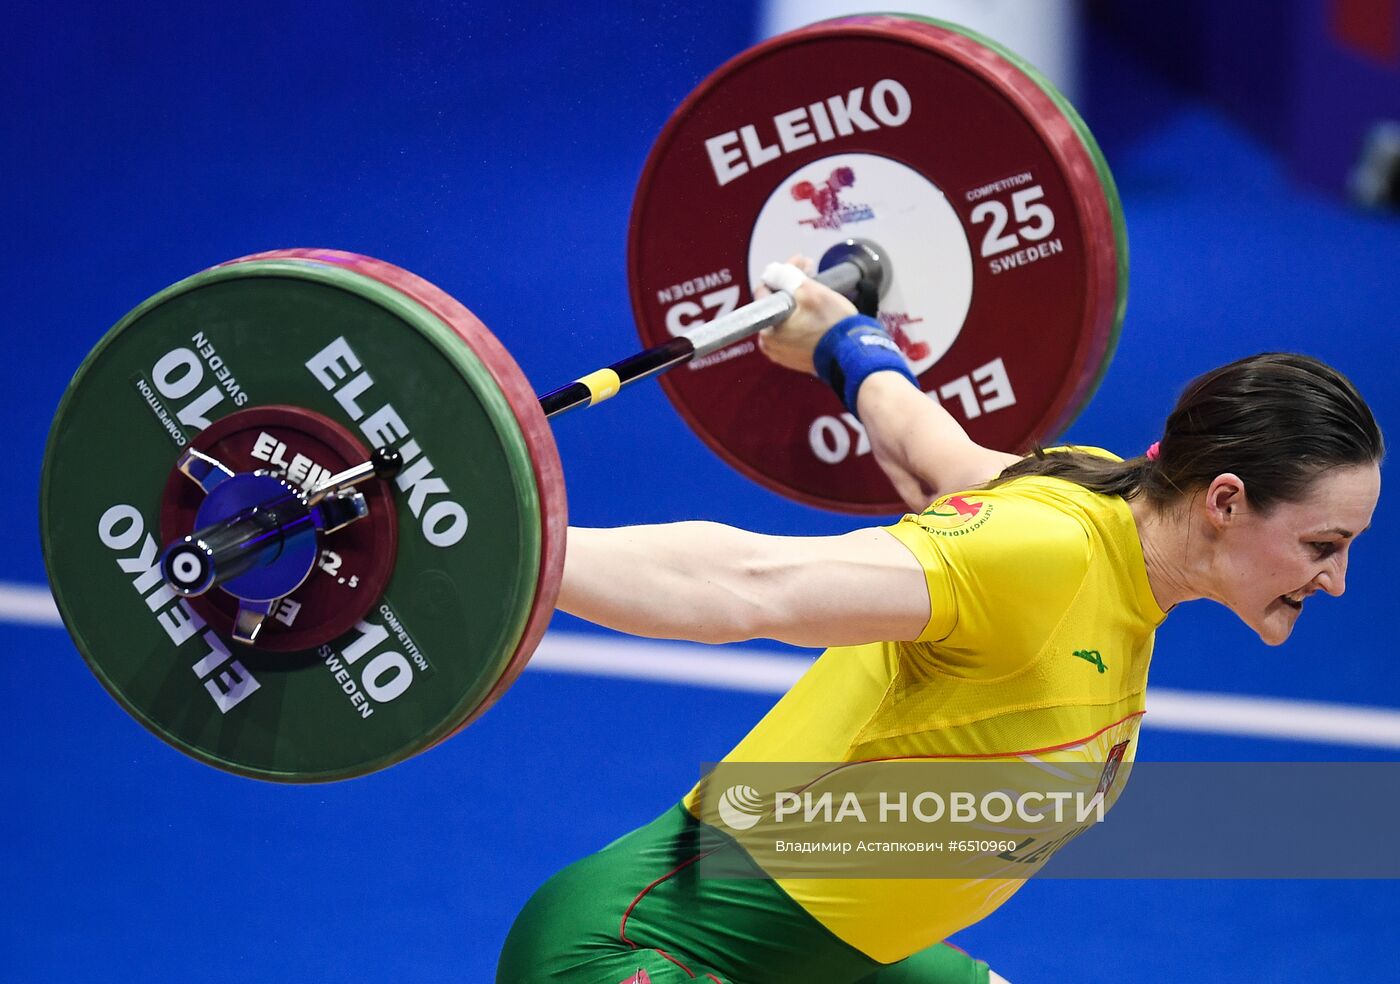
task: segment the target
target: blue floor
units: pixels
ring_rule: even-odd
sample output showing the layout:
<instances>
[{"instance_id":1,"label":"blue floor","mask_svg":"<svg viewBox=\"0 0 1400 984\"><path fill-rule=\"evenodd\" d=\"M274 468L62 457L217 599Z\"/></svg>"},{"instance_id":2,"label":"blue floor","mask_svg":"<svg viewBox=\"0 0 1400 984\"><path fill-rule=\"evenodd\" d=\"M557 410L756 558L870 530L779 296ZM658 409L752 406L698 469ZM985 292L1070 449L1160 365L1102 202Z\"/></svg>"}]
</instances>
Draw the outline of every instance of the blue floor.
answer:
<instances>
[{"instance_id":1,"label":"blue floor","mask_svg":"<svg viewBox=\"0 0 1400 984\"><path fill-rule=\"evenodd\" d=\"M725 750L771 702L767 698L682 687L528 672L505 701L465 734L431 753L371 778L324 787L276 788L224 776L167 750L114 708L54 630L5 629L9 650L46 656L21 668L5 660L0 686L63 695L61 706L13 705L6 724L7 786L22 809L6 839L15 848L5 870L3 942L9 981L112 979L152 981L339 980L490 981L497 949L518 907L551 872L664 810L694 779L699 763ZM1394 882L1045 880L1033 882L993 916L957 938L1014 982L1315 981L1386 966L1395 941L1396 897ZM1161 760L1369 759L1364 751L1147 730L1143 756Z\"/></svg>"},{"instance_id":2,"label":"blue floor","mask_svg":"<svg viewBox=\"0 0 1400 984\"><path fill-rule=\"evenodd\" d=\"M144 296L209 263L275 245L329 245L375 253L434 279L493 325L540 390L634 347L623 266L627 211L641 160L668 111L705 72L750 42L751 5L728 0L699 9L662 5L645 17L586 14L566 4L516 14L411 4L391 14L362 4L152 8L140 14L15 9L0 77L11 112L0 124L10 155L0 213L8 349L0 411L8 425L11 480L1 487L0 580L38 585L44 579L33 520L45 430L69 373L109 324ZM0 867L0 979L18 981L491 981L497 950L518 907L550 872L664 810L765 711L769 696L531 672L478 724L432 753L365 780L307 789L270 786L215 773L154 741L103 694L61 631L0 623L5 856ZM1333 361L1352 375L1396 440L1399 223L1358 213L1324 192L1293 186L1281 164L1215 111L1160 87L1119 54L1105 50L1085 103L1120 185L1134 254L1129 314L1113 369L1069 437L1132 453L1152 442L1180 383L1212 365L1266 348L1300 349ZM1394 882L1045 881L1034 883L957 941L1014 982L1257 982L1387 978L1400 916ZM1346 598L1311 605L1288 646L1267 650L1222 609L1189 605L1159 633L1154 685L1400 707L1400 668L1390 636L1399 614L1391 564L1400 536L1388 493L1353 557ZM855 525L756 490L708 454L651 387L557 427L575 523L598 525L703 517L779 532L828 532ZM1379 751L1146 730L1142 759L1236 761L1394 758Z\"/></svg>"}]
</instances>

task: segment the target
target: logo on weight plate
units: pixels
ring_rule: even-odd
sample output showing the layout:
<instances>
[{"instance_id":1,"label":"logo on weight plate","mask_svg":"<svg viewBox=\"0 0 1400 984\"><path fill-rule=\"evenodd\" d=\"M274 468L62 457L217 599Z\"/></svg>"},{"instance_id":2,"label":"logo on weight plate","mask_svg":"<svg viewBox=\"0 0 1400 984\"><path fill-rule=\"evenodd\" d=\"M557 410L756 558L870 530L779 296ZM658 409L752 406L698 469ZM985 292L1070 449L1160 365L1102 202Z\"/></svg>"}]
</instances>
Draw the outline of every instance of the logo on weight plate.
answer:
<instances>
[{"instance_id":1,"label":"logo on weight plate","mask_svg":"<svg viewBox=\"0 0 1400 984\"><path fill-rule=\"evenodd\" d=\"M905 354L916 376L922 376L955 345L970 314L973 290L973 253L963 219L940 188L915 169L885 157L866 153L845 153L810 161L775 182L754 223L748 251L748 282L759 282L764 268L775 259L800 254L820 260L841 240L855 235L869 240L893 257L893 274L879 303L883 325Z\"/></svg>"},{"instance_id":2,"label":"logo on weight plate","mask_svg":"<svg viewBox=\"0 0 1400 984\"><path fill-rule=\"evenodd\" d=\"M761 795L751 786L739 784L729 787L721 796L718 806L718 812L724 823L732 829L742 831L750 829L760 821L764 809Z\"/></svg>"},{"instance_id":3,"label":"logo on weight plate","mask_svg":"<svg viewBox=\"0 0 1400 984\"><path fill-rule=\"evenodd\" d=\"M916 363L927 358L930 353L930 346L926 341L914 339L904 330L907 326L921 323L924 319L912 317L904 312L888 312L883 310L878 313L882 325L896 343L905 357L912 362Z\"/></svg>"},{"instance_id":4,"label":"logo on weight plate","mask_svg":"<svg viewBox=\"0 0 1400 984\"><path fill-rule=\"evenodd\" d=\"M815 218L800 218L798 223L815 229L841 230L844 224L851 224L876 218L873 210L868 204L852 204L841 201L841 191L855 185L855 172L851 166L838 166L832 170L826 179L820 183L804 179L792 185L790 191L793 198L798 201L809 201L818 214Z\"/></svg>"}]
</instances>

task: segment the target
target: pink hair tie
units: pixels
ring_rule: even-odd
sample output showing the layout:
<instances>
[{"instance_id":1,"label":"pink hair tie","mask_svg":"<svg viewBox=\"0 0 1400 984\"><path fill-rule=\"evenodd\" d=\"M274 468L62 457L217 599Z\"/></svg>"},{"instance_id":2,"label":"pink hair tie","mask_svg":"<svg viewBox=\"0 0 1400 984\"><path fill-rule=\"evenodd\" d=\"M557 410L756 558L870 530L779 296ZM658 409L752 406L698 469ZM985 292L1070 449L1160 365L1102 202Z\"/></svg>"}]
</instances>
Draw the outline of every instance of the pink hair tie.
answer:
<instances>
[{"instance_id":1,"label":"pink hair tie","mask_svg":"<svg viewBox=\"0 0 1400 984\"><path fill-rule=\"evenodd\" d=\"M1151 461L1155 461L1159 458L1160 450L1160 441L1156 442L1153 442L1146 451L1146 458Z\"/></svg>"}]
</instances>

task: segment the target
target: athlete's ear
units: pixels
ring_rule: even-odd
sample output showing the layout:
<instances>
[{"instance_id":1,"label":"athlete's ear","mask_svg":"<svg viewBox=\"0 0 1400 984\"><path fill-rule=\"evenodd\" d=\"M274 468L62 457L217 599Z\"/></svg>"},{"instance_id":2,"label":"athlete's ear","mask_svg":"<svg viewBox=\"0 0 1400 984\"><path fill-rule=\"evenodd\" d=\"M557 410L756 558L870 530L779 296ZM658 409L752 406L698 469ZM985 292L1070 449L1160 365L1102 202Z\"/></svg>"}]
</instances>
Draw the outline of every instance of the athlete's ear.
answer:
<instances>
[{"instance_id":1,"label":"athlete's ear","mask_svg":"<svg viewBox=\"0 0 1400 984\"><path fill-rule=\"evenodd\" d=\"M1200 504L1207 522L1217 530L1222 530L1238 519L1247 506L1247 498L1243 481L1233 473L1222 473L1215 478L1207 488Z\"/></svg>"}]
</instances>

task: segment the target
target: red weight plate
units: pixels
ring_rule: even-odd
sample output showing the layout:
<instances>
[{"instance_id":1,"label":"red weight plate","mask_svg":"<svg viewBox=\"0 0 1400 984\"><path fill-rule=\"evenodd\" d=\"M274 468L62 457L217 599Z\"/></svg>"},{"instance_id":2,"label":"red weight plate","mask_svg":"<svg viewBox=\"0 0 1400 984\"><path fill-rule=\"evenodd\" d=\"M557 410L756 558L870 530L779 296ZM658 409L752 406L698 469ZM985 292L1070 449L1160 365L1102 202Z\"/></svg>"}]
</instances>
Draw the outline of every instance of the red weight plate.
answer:
<instances>
[{"instance_id":1,"label":"red weight plate","mask_svg":"<svg viewBox=\"0 0 1400 984\"><path fill-rule=\"evenodd\" d=\"M529 661L554 611L562 575L567 526L567 503L562 467L552 433L532 387L507 350L476 316L460 302L430 282L393 264L358 254L330 249L300 248L264 252L229 261L235 263L256 260L284 259L333 264L349 269L398 290L437 316L462 339L495 379L515 413L534 467L541 515L541 557L534 601L520 640L505 670L480 704L451 734L455 734L482 715L511 685Z\"/></svg>"},{"instance_id":2,"label":"red weight plate","mask_svg":"<svg viewBox=\"0 0 1400 984\"><path fill-rule=\"evenodd\" d=\"M397 521L394 499L383 483L373 482L360 486L369 507L369 516L327 536L319 562L303 584L281 603L259 632L256 648L280 652L307 650L340 636L362 619L382 594L394 569L397 541ZM369 450L346 430L318 413L292 406L266 405L229 413L198 433L190 446L216 459L236 473L265 469L285 469L291 483L309 487L321 479L369 459ZM194 531L196 512L206 496L199 486L175 469L168 479L163 493L160 523L163 542L169 543ZM226 592L217 589L188 600L204 621L226 636L231 633L239 602Z\"/></svg>"},{"instance_id":3,"label":"red weight plate","mask_svg":"<svg viewBox=\"0 0 1400 984\"><path fill-rule=\"evenodd\" d=\"M648 158L633 207L629 241L629 277L636 322L648 347L751 298L750 287L765 264L797 252L818 256L848 236L871 239L889 255L893 273L880 315L913 365L923 387L984 446L1020 451L1063 430L1092 395L1121 323L1127 260L1116 190L1090 135L1070 106L1033 70L990 42L938 22L874 14L828 21L773 39L733 59L706 79L673 114ZM888 513L905 508L874 461L861 428L823 384L772 365L747 339L662 377L662 385L682 416L718 455L764 486L808 504L849 512Z\"/></svg>"}]
</instances>

